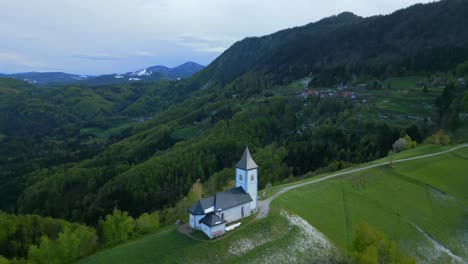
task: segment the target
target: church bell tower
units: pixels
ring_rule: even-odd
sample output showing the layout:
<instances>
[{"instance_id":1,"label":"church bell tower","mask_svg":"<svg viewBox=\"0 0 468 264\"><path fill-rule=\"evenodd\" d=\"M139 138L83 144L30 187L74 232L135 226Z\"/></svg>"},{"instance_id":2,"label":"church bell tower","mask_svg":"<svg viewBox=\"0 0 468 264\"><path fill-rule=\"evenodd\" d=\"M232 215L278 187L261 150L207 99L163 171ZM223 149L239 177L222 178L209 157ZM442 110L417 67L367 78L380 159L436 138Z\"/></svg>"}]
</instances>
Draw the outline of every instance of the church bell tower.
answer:
<instances>
[{"instance_id":1,"label":"church bell tower","mask_svg":"<svg viewBox=\"0 0 468 264\"><path fill-rule=\"evenodd\" d=\"M258 166L252 158L247 146L244 151L243 155L240 161L236 165L236 187L243 186L244 191L250 195L253 201L250 204L250 209L253 210L257 208L258 180Z\"/></svg>"}]
</instances>

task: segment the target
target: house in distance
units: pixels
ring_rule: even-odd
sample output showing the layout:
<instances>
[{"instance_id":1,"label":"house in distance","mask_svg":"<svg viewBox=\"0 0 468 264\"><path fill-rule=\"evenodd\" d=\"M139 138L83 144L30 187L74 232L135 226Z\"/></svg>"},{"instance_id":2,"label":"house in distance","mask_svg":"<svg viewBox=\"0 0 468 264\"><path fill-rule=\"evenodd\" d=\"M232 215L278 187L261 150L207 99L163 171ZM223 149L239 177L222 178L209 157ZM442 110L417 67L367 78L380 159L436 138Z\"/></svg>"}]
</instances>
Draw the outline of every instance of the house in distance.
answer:
<instances>
[{"instance_id":1,"label":"house in distance","mask_svg":"<svg viewBox=\"0 0 468 264\"><path fill-rule=\"evenodd\" d=\"M229 223L251 215L257 209L258 177L258 166L252 158L248 147L246 147L242 157L236 166L236 175L235 188L230 189L225 191L216 193L212 196L201 199L191 206L188 211L190 216L189 222L191 229L201 230L211 239L215 238L224 234L225 232L226 223Z\"/></svg>"}]
</instances>

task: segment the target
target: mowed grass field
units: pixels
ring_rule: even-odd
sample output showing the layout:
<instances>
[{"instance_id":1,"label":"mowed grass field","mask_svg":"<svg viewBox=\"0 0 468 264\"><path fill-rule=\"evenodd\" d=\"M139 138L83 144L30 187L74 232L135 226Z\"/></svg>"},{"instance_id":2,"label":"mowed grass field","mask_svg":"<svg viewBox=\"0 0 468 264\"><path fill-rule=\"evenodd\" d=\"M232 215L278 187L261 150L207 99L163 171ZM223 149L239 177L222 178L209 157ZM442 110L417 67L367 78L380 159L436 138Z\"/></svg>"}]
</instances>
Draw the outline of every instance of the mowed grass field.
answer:
<instances>
[{"instance_id":1,"label":"mowed grass field","mask_svg":"<svg viewBox=\"0 0 468 264\"><path fill-rule=\"evenodd\" d=\"M468 147L447 154L375 168L292 190L281 196L273 202L274 206L287 209L305 219L332 240L334 244L345 250L351 249L354 229L359 222L366 221L393 239L409 254L426 263L451 263L454 257L448 256L452 253L468 262ZM421 152L417 149L413 151Z\"/></svg>"},{"instance_id":2,"label":"mowed grass field","mask_svg":"<svg viewBox=\"0 0 468 264\"><path fill-rule=\"evenodd\" d=\"M271 211L267 218L242 224L240 229L229 232L221 239L210 242L194 240L178 232L174 226L165 228L157 232L100 252L80 261L80 263L295 263L321 263L331 260L339 260L339 255L350 250L355 227L361 221L365 221L398 242L399 246L410 255L415 256L420 263L460 263L450 253L466 262L468 257L468 212L466 208L468 201L468 147L456 151L428 158L379 167L305 186L287 192L272 202ZM447 149L429 144L418 148L397 154L395 158L403 158L427 154Z\"/></svg>"}]
</instances>

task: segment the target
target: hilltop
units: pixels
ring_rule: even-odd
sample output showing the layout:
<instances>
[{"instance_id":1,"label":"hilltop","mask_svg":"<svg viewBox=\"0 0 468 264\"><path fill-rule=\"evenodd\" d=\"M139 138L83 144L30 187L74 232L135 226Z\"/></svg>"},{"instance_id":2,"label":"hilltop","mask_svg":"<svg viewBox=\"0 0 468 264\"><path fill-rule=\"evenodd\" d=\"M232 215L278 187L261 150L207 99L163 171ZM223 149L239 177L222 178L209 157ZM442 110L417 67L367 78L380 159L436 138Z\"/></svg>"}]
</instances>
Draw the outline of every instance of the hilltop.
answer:
<instances>
[{"instance_id":1,"label":"hilltop","mask_svg":"<svg viewBox=\"0 0 468 264\"><path fill-rule=\"evenodd\" d=\"M468 182L463 173L468 156L468 148L465 147L450 153L373 168L354 173L345 174L336 178L303 186L285 193L273 201L271 214L266 218L253 221L249 219L243 222L244 227L227 233L226 237L211 242L194 240L178 232L174 226L168 227L155 233L108 250L103 251L81 261L80 263L113 263L117 261L143 263L148 261L171 262L236 263L240 262L253 263L274 261L280 263L311 261L333 263L341 259L351 247L354 229L360 221L364 220L384 231L390 237L397 240L402 249L422 263L460 263L468 257L464 241L467 196L464 192ZM394 159L413 157L434 153L443 149L435 146L425 146L396 155ZM266 192L270 195L285 186L277 186ZM216 257L207 259L200 252L207 252ZM389 159L372 161L371 165L381 163ZM320 175L314 178L322 178L328 175ZM301 183L306 183L313 180L305 180ZM426 167L421 164L432 164Z\"/></svg>"},{"instance_id":2,"label":"hilltop","mask_svg":"<svg viewBox=\"0 0 468 264\"><path fill-rule=\"evenodd\" d=\"M346 82L355 75L365 74L370 76L395 75L410 72L435 71L448 69L468 59L468 34L465 29L468 25L465 15L468 10L466 1L460 0L436 1L429 4L417 4L390 14L363 18L348 12L326 18L314 23L281 31L267 36L248 38L237 42L194 78L198 84L222 85L238 79L246 81L255 81L259 79L271 85L278 84L286 84L296 79L309 76L314 78L314 84L327 85Z\"/></svg>"}]
</instances>

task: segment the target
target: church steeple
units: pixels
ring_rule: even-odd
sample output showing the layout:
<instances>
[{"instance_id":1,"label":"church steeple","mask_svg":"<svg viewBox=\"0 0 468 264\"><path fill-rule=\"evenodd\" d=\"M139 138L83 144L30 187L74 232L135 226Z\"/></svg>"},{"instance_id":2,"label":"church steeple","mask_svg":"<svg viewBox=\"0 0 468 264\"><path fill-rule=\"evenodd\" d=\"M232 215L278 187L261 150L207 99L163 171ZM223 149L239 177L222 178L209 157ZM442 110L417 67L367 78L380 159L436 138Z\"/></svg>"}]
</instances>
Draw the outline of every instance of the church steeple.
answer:
<instances>
[{"instance_id":1,"label":"church steeple","mask_svg":"<svg viewBox=\"0 0 468 264\"><path fill-rule=\"evenodd\" d=\"M236 168L238 168L244 170L249 170L253 169L258 168L258 166L252 158L248 147L246 146L242 157L240 161L236 164Z\"/></svg>"},{"instance_id":2,"label":"church steeple","mask_svg":"<svg viewBox=\"0 0 468 264\"><path fill-rule=\"evenodd\" d=\"M236 165L236 187L242 187L246 193L250 195L253 201L250 204L250 210L255 210L257 206L258 181L258 166L253 159L251 155L248 147L246 147L240 160Z\"/></svg>"}]
</instances>

